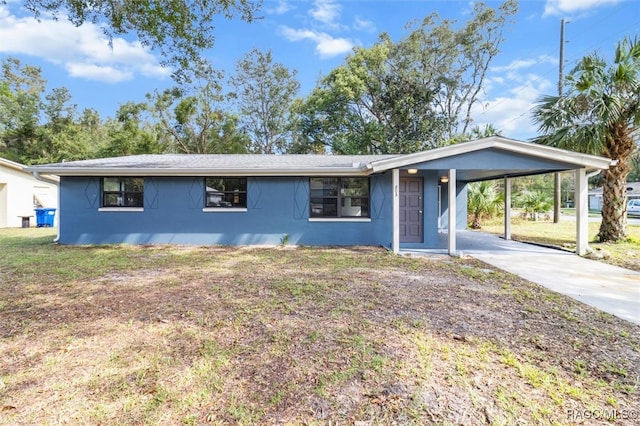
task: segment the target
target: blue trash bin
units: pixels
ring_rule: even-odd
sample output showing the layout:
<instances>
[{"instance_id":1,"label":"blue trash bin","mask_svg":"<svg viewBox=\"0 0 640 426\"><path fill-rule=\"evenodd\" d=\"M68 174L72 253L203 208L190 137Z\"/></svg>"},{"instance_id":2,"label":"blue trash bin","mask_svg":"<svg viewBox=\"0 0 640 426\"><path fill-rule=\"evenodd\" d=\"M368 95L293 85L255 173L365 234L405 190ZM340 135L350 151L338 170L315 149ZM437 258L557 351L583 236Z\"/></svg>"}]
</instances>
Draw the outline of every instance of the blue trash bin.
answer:
<instances>
[{"instance_id":1,"label":"blue trash bin","mask_svg":"<svg viewBox=\"0 0 640 426\"><path fill-rule=\"evenodd\" d=\"M54 223L55 214L56 208L38 208L34 209L36 214L36 223L37 227L53 227Z\"/></svg>"}]
</instances>

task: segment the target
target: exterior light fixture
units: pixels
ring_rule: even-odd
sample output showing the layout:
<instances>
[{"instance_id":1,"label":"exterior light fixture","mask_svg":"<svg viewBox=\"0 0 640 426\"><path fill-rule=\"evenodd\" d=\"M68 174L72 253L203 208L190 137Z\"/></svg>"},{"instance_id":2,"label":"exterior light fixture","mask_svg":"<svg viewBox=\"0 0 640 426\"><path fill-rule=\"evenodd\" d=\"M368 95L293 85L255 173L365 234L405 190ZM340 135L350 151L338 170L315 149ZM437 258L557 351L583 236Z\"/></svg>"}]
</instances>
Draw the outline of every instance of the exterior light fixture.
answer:
<instances>
[{"instance_id":1,"label":"exterior light fixture","mask_svg":"<svg viewBox=\"0 0 640 426\"><path fill-rule=\"evenodd\" d=\"M418 173L418 169L412 168L408 169L407 168L407 173L413 175Z\"/></svg>"},{"instance_id":2,"label":"exterior light fixture","mask_svg":"<svg viewBox=\"0 0 640 426\"><path fill-rule=\"evenodd\" d=\"M445 175L440 177L440 182L443 183L448 183L449 181L449 177Z\"/></svg>"}]
</instances>

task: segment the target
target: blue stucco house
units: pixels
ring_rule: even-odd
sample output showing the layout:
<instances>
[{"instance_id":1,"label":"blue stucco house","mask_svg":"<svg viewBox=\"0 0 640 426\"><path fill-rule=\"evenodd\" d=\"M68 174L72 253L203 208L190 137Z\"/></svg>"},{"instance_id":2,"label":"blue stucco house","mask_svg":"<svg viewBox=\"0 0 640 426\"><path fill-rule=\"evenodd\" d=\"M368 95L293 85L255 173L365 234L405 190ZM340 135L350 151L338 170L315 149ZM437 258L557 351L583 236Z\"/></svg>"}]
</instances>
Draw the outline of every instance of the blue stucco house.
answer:
<instances>
[{"instance_id":1,"label":"blue stucco house","mask_svg":"<svg viewBox=\"0 0 640 426\"><path fill-rule=\"evenodd\" d=\"M584 217L579 215L577 226L579 243L586 244L586 207L586 173L611 166L609 159L572 152L500 137L491 137L423 152L403 155L205 155L187 154L141 155L68 162L29 167L31 173L60 176L58 242L62 244L175 244L272 245L284 242L301 245L368 245L383 246L397 252L404 248L439 248L439 233L466 227L466 195L468 182L510 177L569 170L577 170L576 200L584 200ZM455 254L455 232L449 232L448 251Z\"/></svg>"}]
</instances>

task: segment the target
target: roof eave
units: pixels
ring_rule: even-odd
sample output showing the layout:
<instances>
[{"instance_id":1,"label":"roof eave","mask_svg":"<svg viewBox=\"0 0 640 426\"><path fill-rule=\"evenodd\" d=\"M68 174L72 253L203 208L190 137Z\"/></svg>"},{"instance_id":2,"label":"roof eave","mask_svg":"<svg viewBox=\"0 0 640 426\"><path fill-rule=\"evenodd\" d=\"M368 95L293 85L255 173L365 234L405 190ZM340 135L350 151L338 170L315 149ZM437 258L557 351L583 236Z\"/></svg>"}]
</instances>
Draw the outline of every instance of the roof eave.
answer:
<instances>
[{"instance_id":1,"label":"roof eave","mask_svg":"<svg viewBox=\"0 0 640 426\"><path fill-rule=\"evenodd\" d=\"M0 158L0 164L8 168L28 174L34 174L30 167L13 161L2 158ZM34 177L39 180L56 185L59 184L59 178L55 175L51 175L47 173L43 175L38 173L37 176L35 174Z\"/></svg>"},{"instance_id":2,"label":"roof eave","mask_svg":"<svg viewBox=\"0 0 640 426\"><path fill-rule=\"evenodd\" d=\"M163 176L167 177L174 176L184 177L197 176L238 176L255 177L300 176L366 176L372 173L368 167L355 168L351 167L336 167L300 169L237 169L229 168L225 169L199 168L88 168L81 167L47 168L32 167L29 171L60 176L151 176L158 177Z\"/></svg>"},{"instance_id":3,"label":"roof eave","mask_svg":"<svg viewBox=\"0 0 640 426\"><path fill-rule=\"evenodd\" d=\"M396 168L408 167L415 164L429 161L473 152L485 149L495 148L518 154L522 154L562 163L574 164L578 168L585 168L589 170L598 170L607 169L616 164L615 160L597 156L573 152L551 147L502 138L488 138L479 140L453 145L413 154L409 154L401 157L375 161L370 164L373 173Z\"/></svg>"},{"instance_id":4,"label":"roof eave","mask_svg":"<svg viewBox=\"0 0 640 426\"><path fill-rule=\"evenodd\" d=\"M25 166L24 165L4 158L0 158L0 164L8 168L20 171L24 171Z\"/></svg>"},{"instance_id":5,"label":"roof eave","mask_svg":"<svg viewBox=\"0 0 640 426\"><path fill-rule=\"evenodd\" d=\"M37 180L57 185L59 185L60 179L58 175L44 174L44 175L37 172L32 172L32 174Z\"/></svg>"}]
</instances>

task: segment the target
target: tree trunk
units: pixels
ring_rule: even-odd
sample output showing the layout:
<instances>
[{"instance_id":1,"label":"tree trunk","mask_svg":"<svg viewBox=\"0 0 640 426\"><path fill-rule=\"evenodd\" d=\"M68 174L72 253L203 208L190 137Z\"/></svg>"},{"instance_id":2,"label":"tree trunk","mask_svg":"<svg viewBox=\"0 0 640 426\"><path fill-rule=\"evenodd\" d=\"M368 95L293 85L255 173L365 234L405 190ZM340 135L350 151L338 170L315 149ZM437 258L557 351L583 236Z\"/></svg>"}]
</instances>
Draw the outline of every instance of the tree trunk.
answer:
<instances>
[{"instance_id":1,"label":"tree trunk","mask_svg":"<svg viewBox=\"0 0 640 426\"><path fill-rule=\"evenodd\" d=\"M481 229L481 226L480 215L474 213L473 215L472 226L471 224L472 229Z\"/></svg>"},{"instance_id":2,"label":"tree trunk","mask_svg":"<svg viewBox=\"0 0 640 426\"><path fill-rule=\"evenodd\" d=\"M631 169L629 162L629 158L633 151L634 147L633 139L627 136L624 127L611 133L615 136L608 136L607 152L609 157L618 160L618 164L603 171L603 194L602 217L600 229L597 237L600 242L616 242L627 238L626 191L626 180Z\"/></svg>"}]
</instances>

